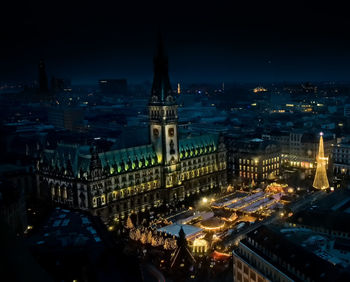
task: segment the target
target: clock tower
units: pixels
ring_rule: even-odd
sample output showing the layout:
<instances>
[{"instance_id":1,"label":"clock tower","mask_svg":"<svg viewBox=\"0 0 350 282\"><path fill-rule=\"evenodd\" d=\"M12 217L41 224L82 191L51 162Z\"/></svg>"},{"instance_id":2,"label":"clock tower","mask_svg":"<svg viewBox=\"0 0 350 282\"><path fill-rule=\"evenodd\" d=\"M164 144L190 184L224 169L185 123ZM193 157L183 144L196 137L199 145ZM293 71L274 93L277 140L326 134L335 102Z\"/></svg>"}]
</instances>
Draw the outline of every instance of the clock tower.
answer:
<instances>
[{"instance_id":1,"label":"clock tower","mask_svg":"<svg viewBox=\"0 0 350 282\"><path fill-rule=\"evenodd\" d=\"M150 130L150 138L158 158L158 162L164 167L164 187L172 187L180 184L179 161L178 119L177 106L173 92L171 88L168 72L168 60L164 52L161 36L159 36L157 52L154 58L154 76L149 106Z\"/></svg>"}]
</instances>

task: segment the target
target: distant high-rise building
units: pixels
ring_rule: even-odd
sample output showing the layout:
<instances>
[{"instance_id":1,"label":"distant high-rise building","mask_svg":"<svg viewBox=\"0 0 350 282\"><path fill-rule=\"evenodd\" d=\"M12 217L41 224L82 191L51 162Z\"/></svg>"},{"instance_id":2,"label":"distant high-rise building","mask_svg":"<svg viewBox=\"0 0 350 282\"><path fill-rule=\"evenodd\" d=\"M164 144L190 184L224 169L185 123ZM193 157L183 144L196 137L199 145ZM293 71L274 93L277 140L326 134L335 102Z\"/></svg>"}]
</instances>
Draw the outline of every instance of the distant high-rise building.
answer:
<instances>
[{"instance_id":1,"label":"distant high-rise building","mask_svg":"<svg viewBox=\"0 0 350 282\"><path fill-rule=\"evenodd\" d=\"M45 64L43 60L40 60L38 67L38 73L39 91L41 93L46 93L49 91L48 86L48 81L45 66Z\"/></svg>"},{"instance_id":2,"label":"distant high-rise building","mask_svg":"<svg viewBox=\"0 0 350 282\"><path fill-rule=\"evenodd\" d=\"M178 82L177 87L177 94L180 94L181 92L180 82L179 84Z\"/></svg>"},{"instance_id":3,"label":"distant high-rise building","mask_svg":"<svg viewBox=\"0 0 350 282\"><path fill-rule=\"evenodd\" d=\"M62 92L67 90L71 90L71 84L70 80L64 79L62 78L58 78L53 76L51 80L51 88L53 92Z\"/></svg>"},{"instance_id":4,"label":"distant high-rise building","mask_svg":"<svg viewBox=\"0 0 350 282\"><path fill-rule=\"evenodd\" d=\"M113 95L126 95L128 91L127 86L127 80L125 79L101 79L100 81L99 79L99 84L100 90L102 94Z\"/></svg>"},{"instance_id":5,"label":"distant high-rise building","mask_svg":"<svg viewBox=\"0 0 350 282\"><path fill-rule=\"evenodd\" d=\"M323 136L323 133L320 133L319 154L318 152L317 161L317 165L316 172L313 184L313 187L319 189L325 189L329 188L329 183L328 181L326 168L328 159L324 156Z\"/></svg>"},{"instance_id":6,"label":"distant high-rise building","mask_svg":"<svg viewBox=\"0 0 350 282\"><path fill-rule=\"evenodd\" d=\"M84 113L82 109L78 108L62 108L58 107L60 108L51 108L48 113L48 122L58 128L62 128L67 129L72 131L81 129L82 125L83 125Z\"/></svg>"},{"instance_id":7,"label":"distant high-rise building","mask_svg":"<svg viewBox=\"0 0 350 282\"><path fill-rule=\"evenodd\" d=\"M345 117L349 118L350 116L350 104L345 104L344 107L344 117Z\"/></svg>"}]
</instances>

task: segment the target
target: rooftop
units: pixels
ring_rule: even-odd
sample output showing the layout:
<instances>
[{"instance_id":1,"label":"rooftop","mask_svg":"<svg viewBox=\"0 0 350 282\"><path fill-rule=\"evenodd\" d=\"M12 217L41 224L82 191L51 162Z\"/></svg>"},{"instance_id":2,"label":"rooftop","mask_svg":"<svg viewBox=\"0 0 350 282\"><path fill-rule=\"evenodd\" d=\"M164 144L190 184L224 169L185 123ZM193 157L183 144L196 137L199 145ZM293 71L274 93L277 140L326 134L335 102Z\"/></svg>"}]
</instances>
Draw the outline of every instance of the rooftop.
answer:
<instances>
[{"instance_id":1,"label":"rooftop","mask_svg":"<svg viewBox=\"0 0 350 282\"><path fill-rule=\"evenodd\" d=\"M178 237L180 229L182 227L187 238L191 237L197 234L203 230L203 229L200 228L195 226L183 224L172 224L158 229L157 231L163 232L169 234L169 235Z\"/></svg>"},{"instance_id":2,"label":"rooftop","mask_svg":"<svg viewBox=\"0 0 350 282\"><path fill-rule=\"evenodd\" d=\"M343 277L342 268L337 267L309 251L303 247L289 240L275 229L263 225L257 229L247 234L247 238L241 241L245 245L293 279L297 278L295 273L302 273L313 280L318 281L342 281ZM291 266L288 271L287 265ZM293 273L290 272L294 269Z\"/></svg>"},{"instance_id":3,"label":"rooftop","mask_svg":"<svg viewBox=\"0 0 350 282\"><path fill-rule=\"evenodd\" d=\"M57 250L59 251L63 249L70 251L81 248L94 247L100 248L104 246L100 233L96 224L96 219L88 214L83 212L64 209L57 207L53 211L45 223L38 232L31 237L30 240L31 245L44 250Z\"/></svg>"},{"instance_id":4,"label":"rooftop","mask_svg":"<svg viewBox=\"0 0 350 282\"><path fill-rule=\"evenodd\" d=\"M321 227L325 229L341 232L350 233L350 225L348 224L350 221L350 214L345 212L337 211L329 212L331 211L313 210L305 210L296 213L291 217L286 220L291 223L295 223L301 225L317 227Z\"/></svg>"}]
</instances>

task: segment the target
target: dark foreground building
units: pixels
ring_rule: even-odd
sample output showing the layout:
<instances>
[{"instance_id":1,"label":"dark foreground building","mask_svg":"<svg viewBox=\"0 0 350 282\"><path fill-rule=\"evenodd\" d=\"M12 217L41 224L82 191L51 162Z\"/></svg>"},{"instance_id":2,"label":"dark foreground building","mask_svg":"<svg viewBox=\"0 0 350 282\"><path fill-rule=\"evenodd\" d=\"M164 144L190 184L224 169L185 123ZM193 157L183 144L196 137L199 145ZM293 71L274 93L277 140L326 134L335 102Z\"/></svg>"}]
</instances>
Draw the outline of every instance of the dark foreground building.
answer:
<instances>
[{"instance_id":1,"label":"dark foreground building","mask_svg":"<svg viewBox=\"0 0 350 282\"><path fill-rule=\"evenodd\" d=\"M45 223L27 240L27 244L32 255L40 265L54 281L141 281L141 271L136 258L130 258L123 255L122 250L118 249L111 237L111 233L107 231L100 218L92 216L86 212L64 209L56 207L49 216Z\"/></svg>"},{"instance_id":2,"label":"dark foreground building","mask_svg":"<svg viewBox=\"0 0 350 282\"><path fill-rule=\"evenodd\" d=\"M52 200L53 202L88 211L105 219L118 218L124 218L129 214L160 206L166 204L177 204L189 196L213 189L226 189L226 150L223 140L217 135L204 135L183 139L179 138L177 104L170 86L168 74L168 62L160 41L157 54L154 60L154 78L149 105L149 124L150 144L118 150L101 152L87 146L60 144L53 150L45 150L38 165L37 172L38 194L42 197Z\"/></svg>"},{"instance_id":3,"label":"dark foreground building","mask_svg":"<svg viewBox=\"0 0 350 282\"><path fill-rule=\"evenodd\" d=\"M304 248L290 241L280 233L267 226L262 226L257 229L248 233L246 238L240 241L238 248L233 253L233 263L234 281L255 281L259 282L272 281L349 281L350 275L348 271L321 258Z\"/></svg>"},{"instance_id":4,"label":"dark foreground building","mask_svg":"<svg viewBox=\"0 0 350 282\"><path fill-rule=\"evenodd\" d=\"M0 217L8 226L10 232L15 235L23 235L23 234L27 228L27 217L24 190L18 186L15 186L12 182L6 181L2 181L0 178Z\"/></svg>"}]
</instances>

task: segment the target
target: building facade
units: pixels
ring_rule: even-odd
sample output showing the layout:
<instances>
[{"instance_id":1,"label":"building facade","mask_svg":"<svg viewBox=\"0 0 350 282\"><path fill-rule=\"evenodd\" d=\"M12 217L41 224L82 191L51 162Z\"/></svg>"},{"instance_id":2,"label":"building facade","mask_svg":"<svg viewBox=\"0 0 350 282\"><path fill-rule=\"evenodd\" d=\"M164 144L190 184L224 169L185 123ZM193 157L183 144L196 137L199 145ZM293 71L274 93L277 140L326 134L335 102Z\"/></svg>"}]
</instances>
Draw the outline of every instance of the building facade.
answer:
<instances>
[{"instance_id":1,"label":"building facade","mask_svg":"<svg viewBox=\"0 0 350 282\"><path fill-rule=\"evenodd\" d=\"M268 180L272 180L279 176L280 172L281 152L280 147L277 142L266 140L258 139L242 140L238 140L227 137L225 141L228 151L228 174L231 176L230 179L234 179L238 177L244 182L247 183L254 181L256 183L267 183Z\"/></svg>"},{"instance_id":2,"label":"building facade","mask_svg":"<svg viewBox=\"0 0 350 282\"><path fill-rule=\"evenodd\" d=\"M337 175L349 177L350 175L350 143L346 142L342 142L333 146L332 154L333 168L334 174Z\"/></svg>"},{"instance_id":3,"label":"building facade","mask_svg":"<svg viewBox=\"0 0 350 282\"><path fill-rule=\"evenodd\" d=\"M266 140L276 141L281 147L281 152L282 164L293 167L301 168L306 170L310 172L316 168L316 157L318 153L318 149L319 139L318 133L308 132L304 130L297 130L290 132L272 132L267 134L263 134L262 138ZM326 157L330 157L332 150L332 146L336 140L331 136L324 136L324 152Z\"/></svg>"},{"instance_id":4,"label":"building facade","mask_svg":"<svg viewBox=\"0 0 350 282\"><path fill-rule=\"evenodd\" d=\"M154 59L154 78L149 106L149 120L150 144L118 150L100 152L97 148L68 144L59 144L55 150L44 150L37 167L38 195L43 198L47 198L58 204L62 204L89 211L106 219L115 218L124 218L129 214L168 204L175 205L191 195L212 189L226 189L226 148L222 138L218 135L204 135L183 139L179 138L177 104L169 83L167 58L164 54L161 43L159 43L158 52Z\"/></svg>"}]
</instances>

